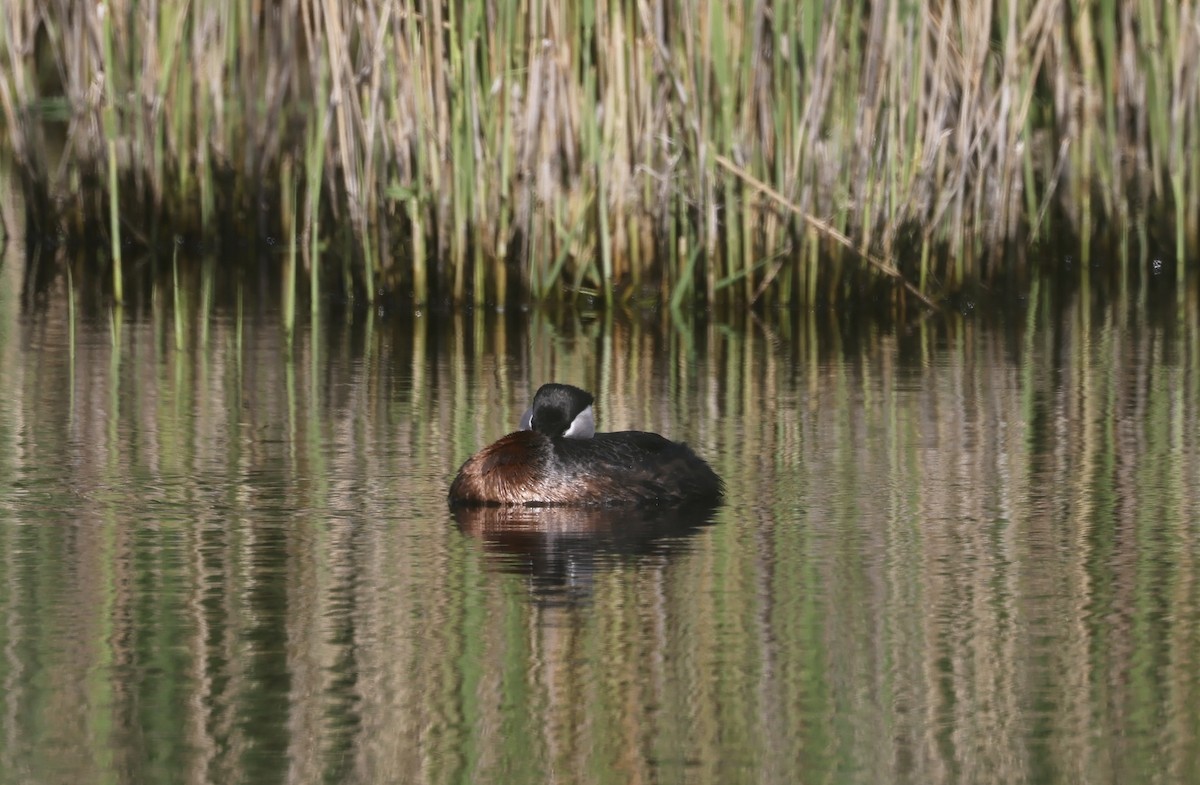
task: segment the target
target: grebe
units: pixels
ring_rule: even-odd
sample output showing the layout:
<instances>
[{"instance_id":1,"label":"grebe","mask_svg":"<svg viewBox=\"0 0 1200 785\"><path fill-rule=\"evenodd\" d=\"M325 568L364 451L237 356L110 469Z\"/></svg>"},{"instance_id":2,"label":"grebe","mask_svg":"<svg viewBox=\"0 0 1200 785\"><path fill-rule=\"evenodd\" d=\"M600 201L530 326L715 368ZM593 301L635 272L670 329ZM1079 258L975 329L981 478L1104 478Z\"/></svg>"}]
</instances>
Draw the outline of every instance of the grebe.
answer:
<instances>
[{"instance_id":1,"label":"grebe","mask_svg":"<svg viewBox=\"0 0 1200 785\"><path fill-rule=\"evenodd\" d=\"M670 505L720 500L724 485L714 471L685 444L673 442L655 433L636 431L596 433L591 394L570 384L543 384L521 419L521 429L480 450L463 464L448 493L450 505L527 505L531 506Z\"/></svg>"}]
</instances>

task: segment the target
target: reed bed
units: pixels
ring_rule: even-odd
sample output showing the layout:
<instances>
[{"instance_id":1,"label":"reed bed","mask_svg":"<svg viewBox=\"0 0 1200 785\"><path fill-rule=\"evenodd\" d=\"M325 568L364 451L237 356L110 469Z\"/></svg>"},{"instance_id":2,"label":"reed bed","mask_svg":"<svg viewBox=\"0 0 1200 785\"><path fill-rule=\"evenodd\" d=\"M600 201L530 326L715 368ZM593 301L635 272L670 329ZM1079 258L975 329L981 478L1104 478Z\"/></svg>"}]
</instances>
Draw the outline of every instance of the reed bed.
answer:
<instances>
[{"instance_id":1,"label":"reed bed","mask_svg":"<svg viewBox=\"0 0 1200 785\"><path fill-rule=\"evenodd\" d=\"M463 302L588 295L605 301L659 297L676 305L691 302L825 303L861 293L865 276L890 286L902 298L934 299L982 279L1022 272L1030 243L1070 237L1086 260L1099 240L1114 240L1173 258L1181 279L1200 242L1200 4L1170 1L982 0L970 2L637 2L621 0L420 3L408 0L237 2L14 0L0 9L0 115L24 179L31 227L46 234L109 237L115 253L127 242L159 250L172 236L286 238L278 275L295 287L300 264L315 294L332 286L373 299L378 291Z\"/></svg>"}]
</instances>

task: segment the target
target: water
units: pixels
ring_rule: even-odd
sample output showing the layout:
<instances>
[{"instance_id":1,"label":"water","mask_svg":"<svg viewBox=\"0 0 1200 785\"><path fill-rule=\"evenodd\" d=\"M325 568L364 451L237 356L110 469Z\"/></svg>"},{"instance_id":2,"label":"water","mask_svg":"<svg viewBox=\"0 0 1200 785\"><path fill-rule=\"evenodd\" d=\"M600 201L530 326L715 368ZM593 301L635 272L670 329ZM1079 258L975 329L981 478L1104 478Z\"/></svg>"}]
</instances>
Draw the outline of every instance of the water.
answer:
<instances>
[{"instance_id":1,"label":"water","mask_svg":"<svg viewBox=\"0 0 1200 785\"><path fill-rule=\"evenodd\" d=\"M276 309L248 294L201 314L195 302L182 311L178 345L169 289L118 315L69 303L60 285L36 309L23 309L9 284L0 301L0 783L144 782L1179 783L1200 781L1200 345L1194 301L1093 303L1084 293L986 315L939 315L892 329L810 313L694 320L657 312L605 315L336 313L300 327L290 349ZM451 514L443 497L457 466L477 448L512 429L538 383L568 380L595 391L601 429L647 428L690 442L728 482L726 505L669 516L545 510Z\"/></svg>"}]
</instances>

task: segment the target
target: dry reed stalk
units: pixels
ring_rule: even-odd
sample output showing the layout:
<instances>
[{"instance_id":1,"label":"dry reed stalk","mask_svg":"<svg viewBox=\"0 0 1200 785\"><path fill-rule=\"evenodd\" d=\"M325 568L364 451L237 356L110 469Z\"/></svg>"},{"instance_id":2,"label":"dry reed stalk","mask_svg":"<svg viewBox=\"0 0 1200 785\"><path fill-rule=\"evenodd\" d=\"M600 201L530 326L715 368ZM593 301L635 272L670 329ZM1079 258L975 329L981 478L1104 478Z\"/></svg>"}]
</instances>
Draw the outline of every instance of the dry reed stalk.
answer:
<instances>
[{"instance_id":1,"label":"dry reed stalk","mask_svg":"<svg viewBox=\"0 0 1200 785\"><path fill-rule=\"evenodd\" d=\"M79 14L52 0L17 0L0 10L0 114L21 164L85 227L106 209L87 187L106 167L108 141L115 141L124 209L175 230L216 231L216 214L267 214L261 204L280 201L279 174L285 156L302 162L294 177L308 189L310 249L322 234L356 251L359 289L401 285L420 301L440 292L460 300L504 299L515 271L518 289L550 295L565 285L602 292L608 301L653 280L674 299L747 301L779 290L780 300L839 291L841 271L809 264L804 219L762 206L760 188L745 189L717 163L719 155L780 196L783 203L887 257L919 238L922 295L978 277L988 248L1062 231L1061 218L1085 244L1103 220L1125 227L1146 219L1144 204L1168 216L1180 260L1196 241L1200 196L1200 86L1194 51L1200 35L1198 3L1113 2L1071 9L1063 0L974 0L960 4L748 3L525 2L515 7L492 0L367 0L350 6L326 0L287 0L264 7L224 0L203 4L86 3ZM39 134L38 102L58 95L69 109L67 152L54 163Z\"/></svg>"}]
</instances>

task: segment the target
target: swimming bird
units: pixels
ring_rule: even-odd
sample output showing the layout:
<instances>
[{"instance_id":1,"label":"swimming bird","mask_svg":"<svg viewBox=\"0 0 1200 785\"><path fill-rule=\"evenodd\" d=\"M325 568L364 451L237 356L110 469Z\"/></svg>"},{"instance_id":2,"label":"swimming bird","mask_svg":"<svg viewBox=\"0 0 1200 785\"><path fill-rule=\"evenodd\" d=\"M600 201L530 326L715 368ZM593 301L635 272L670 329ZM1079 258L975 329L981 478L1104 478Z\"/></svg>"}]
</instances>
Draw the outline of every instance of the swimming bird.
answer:
<instances>
[{"instance_id":1,"label":"swimming bird","mask_svg":"<svg viewBox=\"0 0 1200 785\"><path fill-rule=\"evenodd\" d=\"M685 444L672 441L658 434L640 431L596 433L592 394L569 384L552 383L541 386L520 422L520 429L481 449L463 464L448 492L450 505L607 506L679 505L694 502L713 502L723 497L723 482L707 463Z\"/></svg>"}]
</instances>

